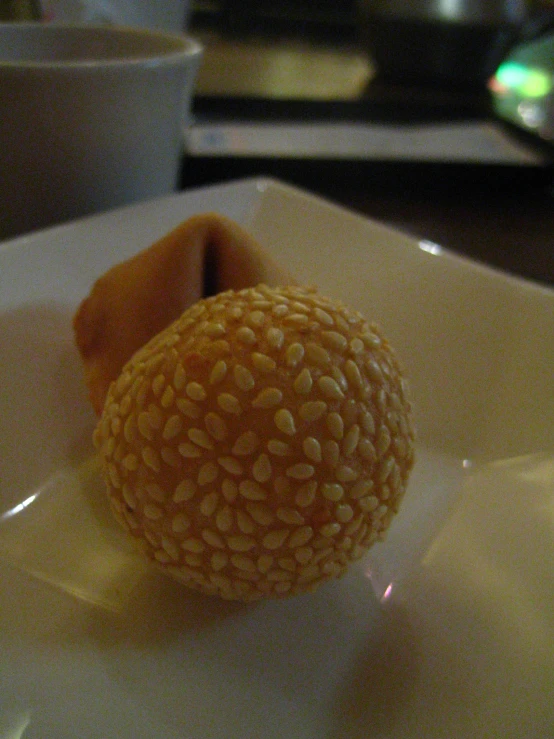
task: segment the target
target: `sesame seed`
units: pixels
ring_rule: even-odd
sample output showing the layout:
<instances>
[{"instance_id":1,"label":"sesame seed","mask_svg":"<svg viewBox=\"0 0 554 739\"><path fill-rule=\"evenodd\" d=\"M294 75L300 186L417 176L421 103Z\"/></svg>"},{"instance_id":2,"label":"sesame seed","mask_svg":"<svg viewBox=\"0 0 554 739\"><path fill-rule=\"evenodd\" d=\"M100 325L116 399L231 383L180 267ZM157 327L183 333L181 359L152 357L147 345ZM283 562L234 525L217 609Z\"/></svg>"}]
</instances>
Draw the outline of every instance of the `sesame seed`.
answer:
<instances>
[{"instance_id":1,"label":"sesame seed","mask_svg":"<svg viewBox=\"0 0 554 739\"><path fill-rule=\"evenodd\" d=\"M350 467L345 465L341 465L336 471L335 475L337 479L341 482L350 482L356 480L360 474L357 471Z\"/></svg>"},{"instance_id":2,"label":"sesame seed","mask_svg":"<svg viewBox=\"0 0 554 739\"><path fill-rule=\"evenodd\" d=\"M227 393L223 393L217 396L217 400L219 407L224 411L228 413L238 415L242 412L242 408L238 400L234 395Z\"/></svg>"},{"instance_id":3,"label":"sesame seed","mask_svg":"<svg viewBox=\"0 0 554 739\"><path fill-rule=\"evenodd\" d=\"M175 542L167 536L162 536L162 547L172 560L177 561L180 557L180 552L179 548Z\"/></svg>"},{"instance_id":4,"label":"sesame seed","mask_svg":"<svg viewBox=\"0 0 554 739\"><path fill-rule=\"evenodd\" d=\"M328 500L335 502L342 498L344 494L344 490L341 484L334 483L324 483L321 488L322 495Z\"/></svg>"},{"instance_id":5,"label":"sesame seed","mask_svg":"<svg viewBox=\"0 0 554 739\"><path fill-rule=\"evenodd\" d=\"M333 468L337 466L340 454L340 450L338 445L336 441L329 440L331 441L325 441L322 447L323 457L324 461L331 467Z\"/></svg>"},{"instance_id":6,"label":"sesame seed","mask_svg":"<svg viewBox=\"0 0 554 739\"><path fill-rule=\"evenodd\" d=\"M231 474L236 475L241 475L243 472L243 465L234 457L229 456L225 457L219 457L217 460L221 467Z\"/></svg>"},{"instance_id":7,"label":"sesame seed","mask_svg":"<svg viewBox=\"0 0 554 739\"><path fill-rule=\"evenodd\" d=\"M123 434L125 439L127 443L131 444L135 441L136 437L136 418L134 414L130 414L127 418L124 424L123 430Z\"/></svg>"},{"instance_id":8,"label":"sesame seed","mask_svg":"<svg viewBox=\"0 0 554 739\"><path fill-rule=\"evenodd\" d=\"M229 547L232 551L237 552L247 552L256 547L256 540L250 536L244 535L237 535L235 536L230 536L227 541Z\"/></svg>"},{"instance_id":9,"label":"sesame seed","mask_svg":"<svg viewBox=\"0 0 554 739\"><path fill-rule=\"evenodd\" d=\"M361 509L365 512L372 512L376 510L379 506L380 502L378 498L374 495L370 495L359 499L358 503Z\"/></svg>"},{"instance_id":10,"label":"sesame seed","mask_svg":"<svg viewBox=\"0 0 554 739\"><path fill-rule=\"evenodd\" d=\"M288 366L295 367L303 359L305 350L302 344L296 342L289 345L286 351L285 356L285 360Z\"/></svg>"},{"instance_id":11,"label":"sesame seed","mask_svg":"<svg viewBox=\"0 0 554 739\"><path fill-rule=\"evenodd\" d=\"M196 491L196 486L195 482L191 479L187 478L180 483L176 487L172 498L174 502L178 503L190 500L194 495Z\"/></svg>"},{"instance_id":12,"label":"sesame seed","mask_svg":"<svg viewBox=\"0 0 554 739\"><path fill-rule=\"evenodd\" d=\"M194 401L201 401L205 400L207 396L206 392L204 388L200 383L196 382L189 382L186 386L185 391L189 398Z\"/></svg>"},{"instance_id":13,"label":"sesame seed","mask_svg":"<svg viewBox=\"0 0 554 739\"><path fill-rule=\"evenodd\" d=\"M263 312L258 310L251 311L246 317L244 321L254 328L258 328L262 326L265 320L265 316Z\"/></svg>"},{"instance_id":14,"label":"sesame seed","mask_svg":"<svg viewBox=\"0 0 554 739\"><path fill-rule=\"evenodd\" d=\"M233 524L233 510L227 505L226 505L218 511L215 519L217 528L222 532L226 532L230 530Z\"/></svg>"},{"instance_id":15,"label":"sesame seed","mask_svg":"<svg viewBox=\"0 0 554 739\"><path fill-rule=\"evenodd\" d=\"M221 382L224 378L227 372L227 363L223 360L218 360L213 367L210 375L209 382L213 385Z\"/></svg>"},{"instance_id":16,"label":"sesame seed","mask_svg":"<svg viewBox=\"0 0 554 739\"><path fill-rule=\"evenodd\" d=\"M348 536L353 536L360 528L364 520L364 516L365 515L361 514L349 522L345 529L345 534Z\"/></svg>"},{"instance_id":17,"label":"sesame seed","mask_svg":"<svg viewBox=\"0 0 554 739\"><path fill-rule=\"evenodd\" d=\"M351 487L349 491L349 497L354 500L361 498L365 496L373 489L374 485L373 480L360 480Z\"/></svg>"},{"instance_id":18,"label":"sesame seed","mask_svg":"<svg viewBox=\"0 0 554 739\"><path fill-rule=\"evenodd\" d=\"M289 535L290 532L289 529L281 529L279 530L272 531L265 535L262 540L262 544L266 549L275 550L282 546Z\"/></svg>"},{"instance_id":19,"label":"sesame seed","mask_svg":"<svg viewBox=\"0 0 554 739\"><path fill-rule=\"evenodd\" d=\"M123 459L122 462L122 466L126 469L130 471L135 471L138 467L138 459L136 455L132 453L128 453Z\"/></svg>"},{"instance_id":20,"label":"sesame seed","mask_svg":"<svg viewBox=\"0 0 554 739\"><path fill-rule=\"evenodd\" d=\"M153 504L146 504L143 510L145 517L151 520L159 520L163 515L163 511L160 507Z\"/></svg>"},{"instance_id":21,"label":"sesame seed","mask_svg":"<svg viewBox=\"0 0 554 739\"><path fill-rule=\"evenodd\" d=\"M343 446L343 452L345 456L351 456L357 448L359 442L360 436L360 427L356 424L349 429L344 439Z\"/></svg>"},{"instance_id":22,"label":"sesame seed","mask_svg":"<svg viewBox=\"0 0 554 739\"><path fill-rule=\"evenodd\" d=\"M389 456L382 462L379 470L378 477L379 482L383 483L387 480L393 469L395 465L395 460L393 456Z\"/></svg>"},{"instance_id":23,"label":"sesame seed","mask_svg":"<svg viewBox=\"0 0 554 739\"><path fill-rule=\"evenodd\" d=\"M249 391L255 387L255 381L252 375L248 369L242 365L238 364L233 368L233 373L234 379L236 384L239 389L245 392Z\"/></svg>"},{"instance_id":24,"label":"sesame seed","mask_svg":"<svg viewBox=\"0 0 554 739\"><path fill-rule=\"evenodd\" d=\"M312 461L319 463L322 459L321 447L319 442L316 438L312 437L306 437L303 442L303 449L306 456Z\"/></svg>"},{"instance_id":25,"label":"sesame seed","mask_svg":"<svg viewBox=\"0 0 554 739\"><path fill-rule=\"evenodd\" d=\"M284 340L284 333L280 329L276 328L269 328L266 333L266 339L270 347L274 349L279 349L282 347Z\"/></svg>"},{"instance_id":26,"label":"sesame seed","mask_svg":"<svg viewBox=\"0 0 554 739\"><path fill-rule=\"evenodd\" d=\"M297 564L296 560L292 557L282 557L278 559L278 564L283 570L291 572L295 572ZM278 585L283 584L282 582Z\"/></svg>"},{"instance_id":27,"label":"sesame seed","mask_svg":"<svg viewBox=\"0 0 554 739\"><path fill-rule=\"evenodd\" d=\"M249 502L246 505L246 509L255 522L261 525L266 526L272 523L274 519L274 515L272 510L268 506L261 503Z\"/></svg>"},{"instance_id":28,"label":"sesame seed","mask_svg":"<svg viewBox=\"0 0 554 739\"><path fill-rule=\"evenodd\" d=\"M255 344L257 340L256 335L252 329L246 326L241 326L236 333L236 337L238 341L247 345L251 345Z\"/></svg>"},{"instance_id":29,"label":"sesame seed","mask_svg":"<svg viewBox=\"0 0 554 739\"><path fill-rule=\"evenodd\" d=\"M182 418L177 415L172 415L167 420L163 430L162 435L165 440L169 440L173 438L179 434L183 430L183 425Z\"/></svg>"},{"instance_id":30,"label":"sesame seed","mask_svg":"<svg viewBox=\"0 0 554 739\"><path fill-rule=\"evenodd\" d=\"M272 468L269 458L266 454L260 454L253 466L252 470L252 474L255 480L260 483L267 482L271 478Z\"/></svg>"},{"instance_id":31,"label":"sesame seed","mask_svg":"<svg viewBox=\"0 0 554 739\"><path fill-rule=\"evenodd\" d=\"M150 415L144 411L138 414L137 421L137 426L140 434L146 439L150 441L153 440L154 436L153 430L150 423Z\"/></svg>"},{"instance_id":32,"label":"sesame seed","mask_svg":"<svg viewBox=\"0 0 554 739\"><path fill-rule=\"evenodd\" d=\"M231 452L235 455L247 456L251 454L258 448L260 441L256 433L252 431L246 431L237 438Z\"/></svg>"},{"instance_id":33,"label":"sesame seed","mask_svg":"<svg viewBox=\"0 0 554 739\"><path fill-rule=\"evenodd\" d=\"M153 429L158 430L162 427L164 418L164 416L161 410L158 406L154 404L150 404L148 408L148 412L149 420L150 424Z\"/></svg>"},{"instance_id":34,"label":"sesame seed","mask_svg":"<svg viewBox=\"0 0 554 739\"><path fill-rule=\"evenodd\" d=\"M255 352L254 351L251 355L252 364L258 371L266 373L274 371L276 368L276 362L266 354Z\"/></svg>"},{"instance_id":35,"label":"sesame seed","mask_svg":"<svg viewBox=\"0 0 554 739\"><path fill-rule=\"evenodd\" d=\"M192 553L198 554L202 553L205 549L205 544L199 538L190 537L181 542L181 547L185 550Z\"/></svg>"},{"instance_id":36,"label":"sesame seed","mask_svg":"<svg viewBox=\"0 0 554 739\"><path fill-rule=\"evenodd\" d=\"M268 497L266 492L257 482L250 480L243 480L239 485L239 491L242 496L248 500L257 501L265 500Z\"/></svg>"},{"instance_id":37,"label":"sesame seed","mask_svg":"<svg viewBox=\"0 0 554 739\"><path fill-rule=\"evenodd\" d=\"M298 579L298 583L304 583L310 580L313 580L320 576L320 571L318 565L310 565L310 566L303 568Z\"/></svg>"},{"instance_id":38,"label":"sesame seed","mask_svg":"<svg viewBox=\"0 0 554 739\"><path fill-rule=\"evenodd\" d=\"M223 496L227 502L232 503L236 500L238 493L238 487L236 483L232 480L225 478L223 481L221 489Z\"/></svg>"},{"instance_id":39,"label":"sesame seed","mask_svg":"<svg viewBox=\"0 0 554 739\"><path fill-rule=\"evenodd\" d=\"M291 452L291 447L286 443L282 441L275 439L271 439L267 444L268 451L272 454L279 456L288 456Z\"/></svg>"},{"instance_id":40,"label":"sesame seed","mask_svg":"<svg viewBox=\"0 0 554 739\"><path fill-rule=\"evenodd\" d=\"M379 336L372 332L368 332L361 335L360 337L366 346L371 349L377 349L381 346L382 342Z\"/></svg>"},{"instance_id":41,"label":"sesame seed","mask_svg":"<svg viewBox=\"0 0 554 739\"><path fill-rule=\"evenodd\" d=\"M373 461L377 460L377 454L375 449L372 443L366 438L362 438L358 445L358 453L364 460Z\"/></svg>"},{"instance_id":42,"label":"sesame seed","mask_svg":"<svg viewBox=\"0 0 554 739\"><path fill-rule=\"evenodd\" d=\"M293 416L288 409L281 408L275 413L274 420L276 427L282 432L292 437L296 432L296 428Z\"/></svg>"},{"instance_id":43,"label":"sesame seed","mask_svg":"<svg viewBox=\"0 0 554 739\"><path fill-rule=\"evenodd\" d=\"M179 391L183 389L186 383L186 373L181 363L178 363L175 369L173 381L173 384L176 390Z\"/></svg>"},{"instance_id":44,"label":"sesame seed","mask_svg":"<svg viewBox=\"0 0 554 739\"><path fill-rule=\"evenodd\" d=\"M341 531L341 527L339 523L335 522L327 523L320 527L319 532L324 536L330 538L336 535Z\"/></svg>"},{"instance_id":45,"label":"sesame seed","mask_svg":"<svg viewBox=\"0 0 554 739\"><path fill-rule=\"evenodd\" d=\"M388 506L384 505L380 505L373 513L372 519L380 519L384 517L388 511Z\"/></svg>"},{"instance_id":46,"label":"sesame seed","mask_svg":"<svg viewBox=\"0 0 554 739\"><path fill-rule=\"evenodd\" d=\"M173 517L172 522L172 530L176 533L182 533L186 531L191 526L190 521L188 517L183 513L178 513Z\"/></svg>"},{"instance_id":47,"label":"sesame seed","mask_svg":"<svg viewBox=\"0 0 554 739\"><path fill-rule=\"evenodd\" d=\"M307 507L313 503L317 489L317 481L310 481L310 482L301 486L297 491L295 496L295 500L296 504L300 507Z\"/></svg>"},{"instance_id":48,"label":"sesame seed","mask_svg":"<svg viewBox=\"0 0 554 739\"><path fill-rule=\"evenodd\" d=\"M362 411L360 418L361 425L363 429L367 434L374 435L376 430L373 415L367 411Z\"/></svg>"},{"instance_id":49,"label":"sesame seed","mask_svg":"<svg viewBox=\"0 0 554 739\"><path fill-rule=\"evenodd\" d=\"M217 572L224 568L228 562L228 556L225 552L217 551L212 554L210 562L213 570Z\"/></svg>"},{"instance_id":50,"label":"sesame seed","mask_svg":"<svg viewBox=\"0 0 554 739\"><path fill-rule=\"evenodd\" d=\"M274 561L274 557L269 554L265 553L260 555L256 563L257 568L260 573L264 574L268 572L272 565Z\"/></svg>"},{"instance_id":51,"label":"sesame seed","mask_svg":"<svg viewBox=\"0 0 554 739\"><path fill-rule=\"evenodd\" d=\"M173 404L175 397L175 392L172 387L168 385L163 392L162 397L160 402L163 408L167 409Z\"/></svg>"},{"instance_id":52,"label":"sesame seed","mask_svg":"<svg viewBox=\"0 0 554 739\"><path fill-rule=\"evenodd\" d=\"M273 486L275 491L278 496L284 497L289 493L291 485L290 479L281 475L276 477L273 481Z\"/></svg>"},{"instance_id":53,"label":"sesame seed","mask_svg":"<svg viewBox=\"0 0 554 739\"><path fill-rule=\"evenodd\" d=\"M202 538L208 545L218 549L225 549L225 542L218 533L209 529L203 529L201 533Z\"/></svg>"},{"instance_id":54,"label":"sesame seed","mask_svg":"<svg viewBox=\"0 0 554 739\"><path fill-rule=\"evenodd\" d=\"M309 401L302 404L299 409L299 414L303 421L311 422L319 419L327 410L327 403L320 401Z\"/></svg>"},{"instance_id":55,"label":"sesame seed","mask_svg":"<svg viewBox=\"0 0 554 739\"><path fill-rule=\"evenodd\" d=\"M315 470L313 466L305 463L298 463L286 469L286 475L294 479L301 480L306 480L313 476Z\"/></svg>"},{"instance_id":56,"label":"sesame seed","mask_svg":"<svg viewBox=\"0 0 554 739\"><path fill-rule=\"evenodd\" d=\"M232 564L238 569L245 572L258 572L256 565L253 560L246 556L242 554L233 554L230 559Z\"/></svg>"},{"instance_id":57,"label":"sesame seed","mask_svg":"<svg viewBox=\"0 0 554 739\"><path fill-rule=\"evenodd\" d=\"M208 323L204 331L205 334L211 338L219 338L226 334L226 330L223 324L219 323Z\"/></svg>"},{"instance_id":58,"label":"sesame seed","mask_svg":"<svg viewBox=\"0 0 554 739\"><path fill-rule=\"evenodd\" d=\"M202 450L193 444L186 442L179 444L178 449L180 455L186 458L191 459L200 457L202 454Z\"/></svg>"},{"instance_id":59,"label":"sesame seed","mask_svg":"<svg viewBox=\"0 0 554 739\"><path fill-rule=\"evenodd\" d=\"M114 464L110 463L108 466L108 472L109 478L111 483L114 488L121 488L121 483L118 471ZM144 459L144 454L143 457Z\"/></svg>"},{"instance_id":60,"label":"sesame seed","mask_svg":"<svg viewBox=\"0 0 554 739\"><path fill-rule=\"evenodd\" d=\"M212 442L207 433L201 429L197 428L190 428L187 432L189 439L197 445L207 450L213 450L214 447Z\"/></svg>"},{"instance_id":61,"label":"sesame seed","mask_svg":"<svg viewBox=\"0 0 554 739\"><path fill-rule=\"evenodd\" d=\"M136 508L137 502L136 497L134 493L128 485L124 484L122 487L122 495L126 505L133 509Z\"/></svg>"},{"instance_id":62,"label":"sesame seed","mask_svg":"<svg viewBox=\"0 0 554 739\"><path fill-rule=\"evenodd\" d=\"M200 504L200 511L203 515L207 517L211 517L215 511L218 503L219 495L215 490L205 495L202 500Z\"/></svg>"},{"instance_id":63,"label":"sesame seed","mask_svg":"<svg viewBox=\"0 0 554 739\"><path fill-rule=\"evenodd\" d=\"M321 334L321 339L323 344L327 347L335 351L343 353L346 348L348 344L346 337L342 334L338 332L334 331L323 331Z\"/></svg>"},{"instance_id":64,"label":"sesame seed","mask_svg":"<svg viewBox=\"0 0 554 739\"><path fill-rule=\"evenodd\" d=\"M344 398L344 395L337 381L328 375L324 375L318 379L318 386L325 397L332 400L339 400Z\"/></svg>"},{"instance_id":65,"label":"sesame seed","mask_svg":"<svg viewBox=\"0 0 554 739\"><path fill-rule=\"evenodd\" d=\"M202 564L202 558L196 554L186 554L184 558L186 563L191 567L200 567Z\"/></svg>"},{"instance_id":66,"label":"sesame seed","mask_svg":"<svg viewBox=\"0 0 554 739\"><path fill-rule=\"evenodd\" d=\"M267 409L277 406L281 402L283 395L280 389L273 387L267 387L260 392L252 402L252 407Z\"/></svg>"},{"instance_id":67,"label":"sesame seed","mask_svg":"<svg viewBox=\"0 0 554 739\"><path fill-rule=\"evenodd\" d=\"M277 570L272 570L268 572L266 576L268 581L274 582L278 584L285 584L290 586L290 581L292 576L290 572L285 570L279 569ZM275 584L275 589L277 586Z\"/></svg>"},{"instance_id":68,"label":"sesame seed","mask_svg":"<svg viewBox=\"0 0 554 739\"><path fill-rule=\"evenodd\" d=\"M384 379L382 371L378 363L374 358L371 357L366 360L365 364L367 373L371 381L381 385L384 381Z\"/></svg>"},{"instance_id":69,"label":"sesame seed","mask_svg":"<svg viewBox=\"0 0 554 739\"><path fill-rule=\"evenodd\" d=\"M363 387L363 380L358 366L353 360L349 359L345 362L344 371L347 379L356 389L361 390Z\"/></svg>"},{"instance_id":70,"label":"sesame seed","mask_svg":"<svg viewBox=\"0 0 554 739\"><path fill-rule=\"evenodd\" d=\"M289 309L287 305L283 304L279 304L272 309L272 313L277 317L283 318L281 317L283 317L288 313Z\"/></svg>"},{"instance_id":71,"label":"sesame seed","mask_svg":"<svg viewBox=\"0 0 554 739\"><path fill-rule=\"evenodd\" d=\"M268 300L262 299L257 299L252 302L252 307L258 310L267 310L271 308L272 308L272 302Z\"/></svg>"},{"instance_id":72,"label":"sesame seed","mask_svg":"<svg viewBox=\"0 0 554 739\"><path fill-rule=\"evenodd\" d=\"M353 354L358 354L364 351L364 345L363 343L360 339L356 337L351 340L349 345L350 349Z\"/></svg>"},{"instance_id":73,"label":"sesame seed","mask_svg":"<svg viewBox=\"0 0 554 739\"><path fill-rule=\"evenodd\" d=\"M167 496L165 491L156 483L149 483L145 485L145 489L147 493L150 497L158 502L164 502Z\"/></svg>"},{"instance_id":74,"label":"sesame seed","mask_svg":"<svg viewBox=\"0 0 554 739\"><path fill-rule=\"evenodd\" d=\"M308 368L304 368L296 377L293 383L293 388L297 394L308 394L311 390L313 384L313 380L310 372Z\"/></svg>"},{"instance_id":75,"label":"sesame seed","mask_svg":"<svg viewBox=\"0 0 554 739\"><path fill-rule=\"evenodd\" d=\"M217 441L224 441L228 434L227 426L224 420L217 414L213 412L210 412L205 415L204 422L208 433Z\"/></svg>"},{"instance_id":76,"label":"sesame seed","mask_svg":"<svg viewBox=\"0 0 554 739\"><path fill-rule=\"evenodd\" d=\"M253 520L242 510L238 510L236 513L237 519L237 523L238 527L242 533L247 534L252 534L255 530L255 525Z\"/></svg>"},{"instance_id":77,"label":"sesame seed","mask_svg":"<svg viewBox=\"0 0 554 739\"><path fill-rule=\"evenodd\" d=\"M335 512L336 517L340 523L347 523L352 519L354 514L351 506L347 504L341 504L336 507Z\"/></svg>"},{"instance_id":78,"label":"sesame seed","mask_svg":"<svg viewBox=\"0 0 554 739\"><path fill-rule=\"evenodd\" d=\"M314 310L314 314L318 321L327 326L334 326L334 320L331 315L322 309L317 306Z\"/></svg>"},{"instance_id":79,"label":"sesame seed","mask_svg":"<svg viewBox=\"0 0 554 739\"><path fill-rule=\"evenodd\" d=\"M312 558L314 553L312 547L299 547L295 549L294 554L295 559L300 563L298 564L306 565ZM290 545L290 539L289 541L289 547Z\"/></svg>"},{"instance_id":80,"label":"sesame seed","mask_svg":"<svg viewBox=\"0 0 554 739\"><path fill-rule=\"evenodd\" d=\"M288 508L282 507L277 510L276 514L278 519L285 523L292 525L301 525L305 523L305 519L297 510L293 508Z\"/></svg>"},{"instance_id":81,"label":"sesame seed","mask_svg":"<svg viewBox=\"0 0 554 739\"><path fill-rule=\"evenodd\" d=\"M313 342L309 342L306 346L306 358L312 363L319 366L327 366L331 361L329 353L321 346Z\"/></svg>"},{"instance_id":82,"label":"sesame seed","mask_svg":"<svg viewBox=\"0 0 554 739\"><path fill-rule=\"evenodd\" d=\"M141 455L144 462L146 466L147 466L155 472L159 472L161 467L160 459L158 454L152 447L146 446L142 450Z\"/></svg>"},{"instance_id":83,"label":"sesame seed","mask_svg":"<svg viewBox=\"0 0 554 739\"><path fill-rule=\"evenodd\" d=\"M231 318L235 320L240 319L243 315L243 308L239 305L230 305L227 311L227 315Z\"/></svg>"},{"instance_id":84,"label":"sesame seed","mask_svg":"<svg viewBox=\"0 0 554 739\"><path fill-rule=\"evenodd\" d=\"M166 379L163 374L159 374L152 380L152 391L157 398L162 392L165 385Z\"/></svg>"},{"instance_id":85,"label":"sesame seed","mask_svg":"<svg viewBox=\"0 0 554 739\"><path fill-rule=\"evenodd\" d=\"M307 325L309 321L309 317L302 313L293 313L284 317L283 321L288 324L299 327L303 327Z\"/></svg>"},{"instance_id":86,"label":"sesame seed","mask_svg":"<svg viewBox=\"0 0 554 739\"><path fill-rule=\"evenodd\" d=\"M389 429L384 425L382 425L379 430L376 441L376 449L379 459L388 451L391 443L391 437Z\"/></svg>"},{"instance_id":87,"label":"sesame seed","mask_svg":"<svg viewBox=\"0 0 554 739\"><path fill-rule=\"evenodd\" d=\"M196 419L200 417L201 411L199 407L194 403L188 399L184 398L178 398L176 402L178 409L187 417L192 419Z\"/></svg>"},{"instance_id":88,"label":"sesame seed","mask_svg":"<svg viewBox=\"0 0 554 739\"><path fill-rule=\"evenodd\" d=\"M334 412L327 414L326 420L326 424L328 429L332 435L335 439L340 440L343 438L344 428L344 424L342 416L339 413Z\"/></svg>"},{"instance_id":89,"label":"sesame seed","mask_svg":"<svg viewBox=\"0 0 554 739\"><path fill-rule=\"evenodd\" d=\"M199 485L205 485L213 482L217 478L219 470L217 466L214 462L210 461L201 466L199 470L197 480Z\"/></svg>"},{"instance_id":90,"label":"sesame seed","mask_svg":"<svg viewBox=\"0 0 554 739\"><path fill-rule=\"evenodd\" d=\"M149 529L145 529L144 532L144 536L149 543L150 543L152 547L157 547L159 546L159 542L156 535L151 531Z\"/></svg>"}]
</instances>

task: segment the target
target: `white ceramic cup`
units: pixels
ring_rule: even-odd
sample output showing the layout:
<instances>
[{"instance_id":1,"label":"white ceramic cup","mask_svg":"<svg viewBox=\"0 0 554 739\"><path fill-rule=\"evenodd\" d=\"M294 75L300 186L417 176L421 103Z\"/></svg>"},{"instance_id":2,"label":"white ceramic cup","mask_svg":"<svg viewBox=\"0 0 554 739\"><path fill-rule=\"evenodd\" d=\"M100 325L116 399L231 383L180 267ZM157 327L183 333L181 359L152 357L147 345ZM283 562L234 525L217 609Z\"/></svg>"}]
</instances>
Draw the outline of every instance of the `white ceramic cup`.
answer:
<instances>
[{"instance_id":1,"label":"white ceramic cup","mask_svg":"<svg viewBox=\"0 0 554 739\"><path fill-rule=\"evenodd\" d=\"M0 238L9 237L92 213L169 193L176 188L183 149L183 132L190 119L191 100L202 51L200 43L182 35L136 28L78 25L17 23L0 25Z\"/></svg>"}]
</instances>

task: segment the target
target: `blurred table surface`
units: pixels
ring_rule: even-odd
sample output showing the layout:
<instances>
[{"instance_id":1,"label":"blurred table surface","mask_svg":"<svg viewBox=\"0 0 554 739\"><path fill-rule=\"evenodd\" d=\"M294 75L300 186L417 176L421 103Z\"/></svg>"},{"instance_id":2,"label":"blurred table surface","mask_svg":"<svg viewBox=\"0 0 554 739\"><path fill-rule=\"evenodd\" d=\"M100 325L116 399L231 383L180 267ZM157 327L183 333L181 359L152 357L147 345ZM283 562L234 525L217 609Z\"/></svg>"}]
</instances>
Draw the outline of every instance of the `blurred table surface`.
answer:
<instances>
[{"instance_id":1,"label":"blurred table surface","mask_svg":"<svg viewBox=\"0 0 554 739\"><path fill-rule=\"evenodd\" d=\"M554 179L551 152L542 150L544 165L503 164L369 160L361 162L264 156L242 157L186 157L180 185L185 188L249 176L270 175L307 189L360 213L378 219L484 263L554 287ZM195 26L193 18L192 33L204 41L206 50L193 110L198 120L221 121L424 121L454 121L489 118L487 91L441 89L419 90L391 87L380 83L367 56L348 35L337 44L303 35L255 33L226 35L205 26ZM535 142L523 140L523 145L535 148Z\"/></svg>"}]
</instances>

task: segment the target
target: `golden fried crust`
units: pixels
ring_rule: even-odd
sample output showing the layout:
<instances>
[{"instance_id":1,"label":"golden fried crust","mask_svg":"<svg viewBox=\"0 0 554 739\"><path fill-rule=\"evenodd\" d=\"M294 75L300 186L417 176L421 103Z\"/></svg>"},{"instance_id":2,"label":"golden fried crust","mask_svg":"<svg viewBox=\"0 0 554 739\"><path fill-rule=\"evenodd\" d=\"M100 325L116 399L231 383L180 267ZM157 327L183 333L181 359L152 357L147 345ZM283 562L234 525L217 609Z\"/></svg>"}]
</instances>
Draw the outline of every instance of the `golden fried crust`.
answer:
<instances>
[{"instance_id":1,"label":"golden fried crust","mask_svg":"<svg viewBox=\"0 0 554 739\"><path fill-rule=\"evenodd\" d=\"M290 275L273 261L253 238L232 220L214 213L206 213L191 217L154 244L125 262L115 265L94 284L90 294L80 305L73 321L76 343L84 363L85 377L91 402L97 416L101 413L109 386L119 375L123 366L132 355L169 324L180 316L183 311L202 297L207 283L213 292L229 289L239 289L263 282L270 285L293 283Z\"/></svg>"}]
</instances>

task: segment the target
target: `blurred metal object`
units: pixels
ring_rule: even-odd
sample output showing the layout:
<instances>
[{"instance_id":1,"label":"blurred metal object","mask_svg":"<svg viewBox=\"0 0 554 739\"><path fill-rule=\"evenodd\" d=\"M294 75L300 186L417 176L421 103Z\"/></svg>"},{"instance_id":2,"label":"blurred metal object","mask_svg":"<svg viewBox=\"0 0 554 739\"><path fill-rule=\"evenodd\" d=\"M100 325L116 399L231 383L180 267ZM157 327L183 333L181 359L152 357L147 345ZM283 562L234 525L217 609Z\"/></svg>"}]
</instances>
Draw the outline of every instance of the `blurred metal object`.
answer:
<instances>
[{"instance_id":1,"label":"blurred metal object","mask_svg":"<svg viewBox=\"0 0 554 739\"><path fill-rule=\"evenodd\" d=\"M391 82L414 83L484 84L497 67L515 40L527 17L527 7L524 0L357 0L362 36L381 76Z\"/></svg>"},{"instance_id":2,"label":"blurred metal object","mask_svg":"<svg viewBox=\"0 0 554 739\"><path fill-rule=\"evenodd\" d=\"M0 0L0 21L4 22L9 21L37 21L42 20L43 16L42 3L38 0Z\"/></svg>"},{"instance_id":3,"label":"blurred metal object","mask_svg":"<svg viewBox=\"0 0 554 739\"><path fill-rule=\"evenodd\" d=\"M517 46L502 63L488 84L493 100L493 108L499 117L533 134L554 145L554 30L543 36Z\"/></svg>"}]
</instances>

